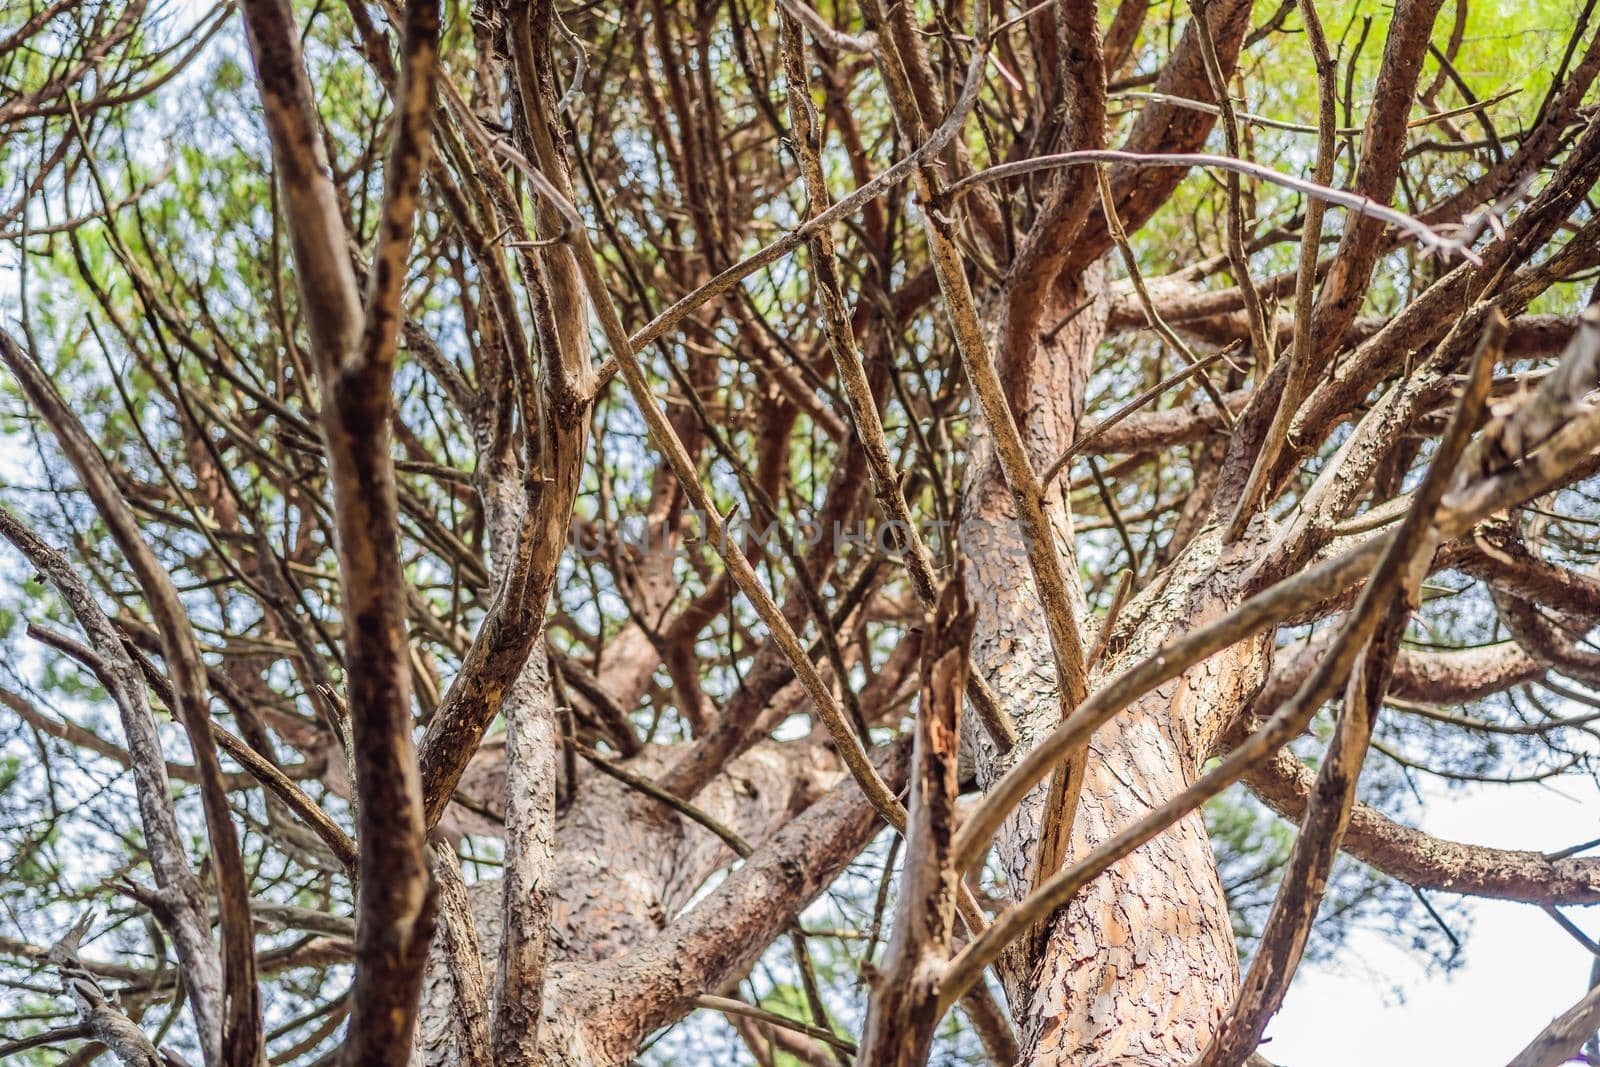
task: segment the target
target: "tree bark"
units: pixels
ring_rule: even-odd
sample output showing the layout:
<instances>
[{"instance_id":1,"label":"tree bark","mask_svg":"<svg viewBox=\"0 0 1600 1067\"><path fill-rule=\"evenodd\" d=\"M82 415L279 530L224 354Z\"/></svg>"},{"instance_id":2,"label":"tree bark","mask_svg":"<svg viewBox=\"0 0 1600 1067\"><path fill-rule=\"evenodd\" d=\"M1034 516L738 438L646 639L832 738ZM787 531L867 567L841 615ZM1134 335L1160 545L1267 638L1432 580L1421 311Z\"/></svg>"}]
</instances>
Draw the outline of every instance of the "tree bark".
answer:
<instances>
[{"instance_id":1,"label":"tree bark","mask_svg":"<svg viewBox=\"0 0 1600 1067\"><path fill-rule=\"evenodd\" d=\"M580 775L577 793L556 819L546 909L550 951L537 1051L556 1063L587 1043L573 998L588 992L589 966L639 952L686 906L707 878L733 857L724 841L621 782L594 771ZM836 761L820 747L807 742L780 744L768 742L741 757L696 797L696 807L748 839L761 841L806 808L840 776ZM464 1064L450 958L436 944L425 982L418 1047L425 1064L449 1067ZM502 940L504 887L501 879L479 882L468 889L486 971L492 975ZM627 765L630 771L648 779L660 774L671 751L650 747Z\"/></svg>"},{"instance_id":2,"label":"tree bark","mask_svg":"<svg viewBox=\"0 0 1600 1067\"><path fill-rule=\"evenodd\" d=\"M1238 965L1228 912L1202 818L1196 812L1115 866L1003 959L1000 969L1026 1065L1185 1065L1201 1052L1238 984ZM1220 726L1250 695L1269 665L1266 641L1252 640L1236 646L1150 694L1101 730L1091 742L1081 800L1070 841L1069 862L1135 821L1191 783ZM976 447L964 496L964 515L981 522L995 551L969 550L968 591L977 613L972 662L1007 702L1023 740L1013 753L1023 753L1058 721L1059 707L1049 642L1023 558L998 532L1012 528L1010 501L984 441ZM1068 445L1081 422L1089 360L1103 332L1108 301L1099 268L1090 268L1081 289L1061 290L1043 322L1053 323L1092 294L1096 301L1048 343L1010 390L1034 468L1045 470ZM1230 609L1239 599L1238 571L1254 551L1253 540L1222 553L1214 517L1172 566L1168 584L1147 591L1125 609L1109 654L1089 682L1113 675L1122 658L1144 656L1173 635ZM994 863L1017 898L1032 883L1035 847L1047 789L1041 784L1009 820L996 841ZM978 782L987 788L1011 763L968 729L967 738L976 745ZM1070 545L1070 516L1058 488L1050 489L1050 515L1062 545Z\"/></svg>"}]
</instances>

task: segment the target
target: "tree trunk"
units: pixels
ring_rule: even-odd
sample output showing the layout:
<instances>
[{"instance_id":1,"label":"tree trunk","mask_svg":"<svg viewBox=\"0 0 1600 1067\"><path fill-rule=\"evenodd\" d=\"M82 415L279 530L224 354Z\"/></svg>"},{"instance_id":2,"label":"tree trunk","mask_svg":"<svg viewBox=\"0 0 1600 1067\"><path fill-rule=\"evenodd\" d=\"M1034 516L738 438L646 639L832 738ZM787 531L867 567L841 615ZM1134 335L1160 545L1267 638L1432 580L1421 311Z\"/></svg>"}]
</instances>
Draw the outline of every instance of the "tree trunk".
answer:
<instances>
[{"instance_id":1,"label":"tree trunk","mask_svg":"<svg viewBox=\"0 0 1600 1067\"><path fill-rule=\"evenodd\" d=\"M550 1063L587 1063L585 1025L571 1006L591 992L585 980L590 965L626 956L642 947L684 909L707 878L734 857L722 840L612 777L580 768L578 792L557 818L550 890L551 940L539 1051ZM762 841L808 806L839 777L835 759L821 747L804 741L785 744L766 742L739 758L695 799L697 807L747 839ZM418 1044L425 1064L452 1067L461 1063L454 987L448 962L436 944L425 980ZM486 971L492 976L502 937L502 881L477 882L469 891ZM652 747L627 764L630 772L646 777L658 777L671 753Z\"/></svg>"},{"instance_id":2,"label":"tree trunk","mask_svg":"<svg viewBox=\"0 0 1600 1067\"><path fill-rule=\"evenodd\" d=\"M1114 866L1003 959L1000 969L1026 1065L1183 1065L1200 1053L1237 988L1238 966L1227 906L1201 816L1196 812ZM1068 862L1143 816L1191 782L1227 715L1247 698L1266 671L1269 650L1259 641L1240 645L1157 690L1102 729L1092 741ZM1059 721L1060 709L1049 641L1027 565L1011 531L1015 512L986 440L975 447L964 495L964 513L989 545L968 547L967 589L977 612L972 662L1007 703L1023 740L1011 755L1021 754ZM1092 293L1097 303L1061 330L1009 384L1015 412L1035 469L1044 472L1069 445L1081 419L1089 361L1105 326L1105 287L1099 270L1091 267L1080 290L1058 291L1042 321L1047 329ZM1123 611L1107 660L1091 675L1091 685L1115 673L1119 659L1147 654L1176 632L1226 610L1238 600L1229 567L1253 550L1249 544L1220 559L1215 521L1202 528L1174 565L1170 582L1144 592ZM996 840L994 862L1014 897L1024 896L1033 880L1032 862L1047 785L1042 782L1007 823ZM1011 763L969 727L980 784L987 788ZM1049 504L1069 572L1075 571L1068 510L1059 488L1050 489Z\"/></svg>"}]
</instances>

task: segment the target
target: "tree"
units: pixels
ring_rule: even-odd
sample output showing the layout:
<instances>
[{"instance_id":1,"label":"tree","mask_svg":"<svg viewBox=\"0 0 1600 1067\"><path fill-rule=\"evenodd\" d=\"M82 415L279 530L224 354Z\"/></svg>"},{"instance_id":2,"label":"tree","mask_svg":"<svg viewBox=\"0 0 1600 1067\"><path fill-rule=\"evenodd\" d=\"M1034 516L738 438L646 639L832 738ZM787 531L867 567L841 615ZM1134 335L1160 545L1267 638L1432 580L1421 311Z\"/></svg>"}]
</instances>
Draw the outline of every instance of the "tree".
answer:
<instances>
[{"instance_id":1,"label":"tree","mask_svg":"<svg viewBox=\"0 0 1600 1067\"><path fill-rule=\"evenodd\" d=\"M0 978L16 996L4 1052L143 1063L692 1063L1242 1064L1255 1053L1301 959L1375 917L1445 963L1462 894L1561 908L1600 902L1600 859L1437 840L1407 824L1445 781L1531 782L1592 772L1600 595L1591 530L1600 517L1600 312L1585 309L1600 256L1600 113L1586 103L1600 63L1590 5L1142 3L630 3L175 4L29 0L0 16L0 219L6 249L4 538L6 915ZM1600 1026L1592 991L1532 1042L1517 1063L1558 1063Z\"/></svg>"}]
</instances>

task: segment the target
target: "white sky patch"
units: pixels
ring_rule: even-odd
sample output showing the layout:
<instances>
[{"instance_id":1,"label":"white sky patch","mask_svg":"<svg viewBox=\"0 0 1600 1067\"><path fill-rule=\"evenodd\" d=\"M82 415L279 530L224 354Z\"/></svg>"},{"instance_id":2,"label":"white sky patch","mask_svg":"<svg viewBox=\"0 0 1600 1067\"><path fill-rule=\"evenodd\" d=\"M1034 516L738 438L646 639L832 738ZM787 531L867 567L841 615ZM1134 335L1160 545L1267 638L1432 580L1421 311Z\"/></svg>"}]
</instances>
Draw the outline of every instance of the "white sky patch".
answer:
<instances>
[{"instance_id":1,"label":"white sky patch","mask_svg":"<svg viewBox=\"0 0 1600 1067\"><path fill-rule=\"evenodd\" d=\"M1462 950L1465 963L1453 973L1430 972L1417 955L1372 932L1354 931L1331 963L1302 966L1278 1016L1270 1023L1261 1053L1280 1067L1348 1067L1353 1064L1504 1065L1545 1026L1586 992L1593 956L1536 905L1471 899L1473 922ZM1485 785L1453 790L1438 789L1429 796L1420 827L1436 835L1474 844L1556 851L1600 836L1600 788L1586 779L1567 779L1550 787ZM1600 933L1600 908L1568 908L1565 914L1593 937Z\"/></svg>"}]
</instances>

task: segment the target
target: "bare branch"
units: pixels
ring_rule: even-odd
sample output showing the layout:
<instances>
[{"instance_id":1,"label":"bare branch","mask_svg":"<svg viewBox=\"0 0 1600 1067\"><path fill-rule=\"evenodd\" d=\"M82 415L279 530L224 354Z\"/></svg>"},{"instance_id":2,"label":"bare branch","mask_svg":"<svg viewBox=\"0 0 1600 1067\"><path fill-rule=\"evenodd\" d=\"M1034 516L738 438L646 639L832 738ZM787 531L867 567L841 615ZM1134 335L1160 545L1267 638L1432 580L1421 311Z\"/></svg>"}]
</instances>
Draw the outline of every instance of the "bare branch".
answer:
<instances>
[{"instance_id":1,"label":"bare branch","mask_svg":"<svg viewBox=\"0 0 1600 1067\"><path fill-rule=\"evenodd\" d=\"M399 557L397 504L390 441L390 385L399 319L398 309L420 182L428 155L441 14L436 0L413 0L406 8L396 132L388 161L379 240L365 306L359 298L291 6L281 0L252 0L243 6L248 36L294 247L297 280L321 380L322 423L333 488L347 646L348 702L352 721L362 890L358 915L358 958L344 1063L403 1063L410 1045L422 970L433 929L434 899L423 849L422 793L412 738L411 687L404 578Z\"/></svg>"},{"instance_id":2,"label":"bare branch","mask_svg":"<svg viewBox=\"0 0 1600 1067\"><path fill-rule=\"evenodd\" d=\"M176 711L187 733L201 781L207 829L222 908L222 984L216 992L224 1008L203 1032L208 1040L214 1032L217 1042L209 1046L216 1060L248 1065L260 1057L260 1013L245 872L210 729L208 682L190 620L170 576L148 546L101 453L37 363L6 333L0 330L0 354L21 385L24 394L49 425L136 576L150 608L174 686ZM206 950L194 944L192 958L199 958ZM135 710L126 721L145 718ZM58 586L69 580L63 575L57 578Z\"/></svg>"}]
</instances>

